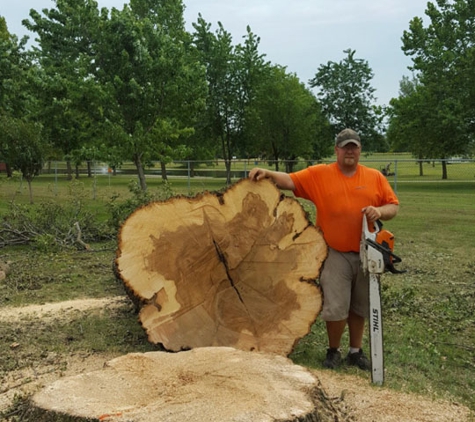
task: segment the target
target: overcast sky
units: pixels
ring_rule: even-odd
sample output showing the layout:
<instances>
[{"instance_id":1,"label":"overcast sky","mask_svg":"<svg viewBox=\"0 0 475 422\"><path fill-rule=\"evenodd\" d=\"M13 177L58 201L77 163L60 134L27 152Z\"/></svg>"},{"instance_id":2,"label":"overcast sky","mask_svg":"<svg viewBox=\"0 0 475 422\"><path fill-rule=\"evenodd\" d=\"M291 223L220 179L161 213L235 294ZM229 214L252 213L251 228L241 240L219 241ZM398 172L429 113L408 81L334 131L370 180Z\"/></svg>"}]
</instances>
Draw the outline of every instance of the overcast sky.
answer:
<instances>
[{"instance_id":1,"label":"overcast sky","mask_svg":"<svg viewBox=\"0 0 475 422\"><path fill-rule=\"evenodd\" d=\"M216 24L219 20L226 30L231 33L235 44L240 43L246 32L246 25L250 26L254 34L260 37L260 53L266 55L266 59L274 64L286 66L288 71L294 73L306 84L315 75L319 66L330 61L340 62L346 55L342 51L349 48L356 51L355 58L367 60L374 73L372 84L379 104L387 104L391 98L398 96L399 83L403 75L411 76L407 67L411 65L411 60L403 54L401 48L403 31L408 29L410 20L416 16L424 18L427 0L185 0L185 19L188 29L192 29L191 25L200 13L206 21L212 24L212 31L218 29ZM29 34L21 24L22 19L29 18L29 9L39 10L55 7L53 0L0 0L0 15L5 17L10 32L19 36L30 35L33 39L35 34ZM114 8L122 9L125 0L97 0L100 7Z\"/></svg>"}]
</instances>

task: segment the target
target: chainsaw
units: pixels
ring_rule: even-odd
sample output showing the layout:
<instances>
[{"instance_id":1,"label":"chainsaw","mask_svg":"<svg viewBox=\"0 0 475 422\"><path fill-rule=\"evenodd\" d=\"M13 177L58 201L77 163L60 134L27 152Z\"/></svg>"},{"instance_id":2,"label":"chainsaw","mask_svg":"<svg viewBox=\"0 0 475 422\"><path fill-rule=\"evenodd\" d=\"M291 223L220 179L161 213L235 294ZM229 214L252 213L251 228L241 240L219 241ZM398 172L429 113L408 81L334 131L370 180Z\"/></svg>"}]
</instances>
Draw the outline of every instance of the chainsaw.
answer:
<instances>
[{"instance_id":1,"label":"chainsaw","mask_svg":"<svg viewBox=\"0 0 475 422\"><path fill-rule=\"evenodd\" d=\"M393 253L394 243L394 237L391 232L382 229L382 224L380 220L377 220L373 231L370 231L366 215L363 218L362 233L360 247L360 258L363 270L365 274L369 274L369 329L372 375L372 383L382 385L384 381L383 337L382 328L381 298L380 289L380 276L386 271L394 273L400 273L405 272L395 269L394 264L401 262L401 258Z\"/></svg>"}]
</instances>

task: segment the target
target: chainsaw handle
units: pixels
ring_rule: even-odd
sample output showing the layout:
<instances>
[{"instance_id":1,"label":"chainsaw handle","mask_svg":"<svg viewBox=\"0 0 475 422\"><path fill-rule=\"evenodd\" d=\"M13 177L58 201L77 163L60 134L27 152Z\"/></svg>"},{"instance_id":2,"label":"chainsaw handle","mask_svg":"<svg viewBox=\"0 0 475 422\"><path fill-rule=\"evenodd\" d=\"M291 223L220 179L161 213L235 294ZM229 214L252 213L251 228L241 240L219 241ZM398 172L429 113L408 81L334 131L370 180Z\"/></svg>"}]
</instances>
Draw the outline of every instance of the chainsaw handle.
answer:
<instances>
[{"instance_id":1,"label":"chainsaw handle","mask_svg":"<svg viewBox=\"0 0 475 422\"><path fill-rule=\"evenodd\" d=\"M382 229L383 225L382 221L379 219L378 218L375 222L376 227L377 225L377 230L375 231L379 232Z\"/></svg>"},{"instance_id":2,"label":"chainsaw handle","mask_svg":"<svg viewBox=\"0 0 475 422\"><path fill-rule=\"evenodd\" d=\"M370 233L375 234L379 232L382 229L383 225L383 224L380 219L377 219L374 223L374 230L372 233L369 229L368 219L365 213L363 216L363 232L366 233Z\"/></svg>"},{"instance_id":3,"label":"chainsaw handle","mask_svg":"<svg viewBox=\"0 0 475 422\"><path fill-rule=\"evenodd\" d=\"M392 250L392 246L390 242L382 239L378 240L379 235L388 231L382 230L383 224L379 219L374 222L374 232L369 231L368 224L368 220L366 214L363 215L362 239L361 243L360 254L364 269L368 267L368 246L373 251L378 251L381 255L384 265L384 270L389 271L396 274L406 272L398 270L393 265L402 261L400 257L394 254ZM392 236L390 232L387 233ZM374 256L372 258L374 261Z\"/></svg>"}]
</instances>

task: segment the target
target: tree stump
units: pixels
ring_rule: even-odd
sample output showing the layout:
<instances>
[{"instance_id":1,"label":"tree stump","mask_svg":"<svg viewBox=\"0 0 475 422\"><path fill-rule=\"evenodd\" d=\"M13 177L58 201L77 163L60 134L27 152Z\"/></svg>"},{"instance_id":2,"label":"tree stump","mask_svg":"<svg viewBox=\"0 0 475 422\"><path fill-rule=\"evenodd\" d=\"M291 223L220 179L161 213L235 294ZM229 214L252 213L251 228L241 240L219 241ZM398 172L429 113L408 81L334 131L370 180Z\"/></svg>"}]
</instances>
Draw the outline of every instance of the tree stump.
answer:
<instances>
[{"instance_id":1,"label":"tree stump","mask_svg":"<svg viewBox=\"0 0 475 422\"><path fill-rule=\"evenodd\" d=\"M289 355L299 339L306 335L321 310L322 298L320 289L315 282L327 253L327 246L320 231L310 221L298 200L283 195L269 179L258 182L243 179L222 193L205 192L193 198L175 197L163 202L154 202L136 210L121 227L115 267L127 290L140 309L139 318L150 342L162 345L167 351L179 351L198 347L227 346L249 351L254 350Z\"/></svg>"},{"instance_id":2,"label":"tree stump","mask_svg":"<svg viewBox=\"0 0 475 422\"><path fill-rule=\"evenodd\" d=\"M29 409L23 420L39 422L54 421L58 422L71 421L145 422L156 421L178 422L189 421L199 422L228 421L250 422L293 421L342 421L344 414L326 396L316 378L304 368L294 364L286 357L222 347L211 347L176 353L159 352L133 353L108 361L104 369L58 380L32 397Z\"/></svg>"}]
</instances>

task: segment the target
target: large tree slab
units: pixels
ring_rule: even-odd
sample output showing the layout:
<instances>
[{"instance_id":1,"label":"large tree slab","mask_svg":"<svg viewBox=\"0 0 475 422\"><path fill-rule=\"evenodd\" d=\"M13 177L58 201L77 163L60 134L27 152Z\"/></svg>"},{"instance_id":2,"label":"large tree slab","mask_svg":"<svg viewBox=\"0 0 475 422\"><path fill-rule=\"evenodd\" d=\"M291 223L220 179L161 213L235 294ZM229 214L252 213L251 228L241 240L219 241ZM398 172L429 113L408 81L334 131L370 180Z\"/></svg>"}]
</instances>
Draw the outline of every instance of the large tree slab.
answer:
<instances>
[{"instance_id":1,"label":"large tree slab","mask_svg":"<svg viewBox=\"0 0 475 422\"><path fill-rule=\"evenodd\" d=\"M294 364L286 357L213 346L180 353L156 352L129 354L108 362L102 370L96 371L58 380L33 396L27 420L44 421L76 421L141 422L160 421L175 422L192 421L196 422L231 421L247 422L296 421L338 421L338 411L326 397L317 379L303 367Z\"/></svg>"},{"instance_id":2,"label":"large tree slab","mask_svg":"<svg viewBox=\"0 0 475 422\"><path fill-rule=\"evenodd\" d=\"M269 180L255 182L245 179L235 184L223 193L204 193L194 198L176 197L164 202L155 202L136 210L121 227L116 262L118 275L140 307L139 318L151 342L162 345L167 350L178 351L196 347L229 346L244 350L256 350L288 355L298 340L307 334L321 309L322 299L320 290L315 282L327 253L327 248L320 231L311 223L299 202L283 195Z\"/></svg>"}]
</instances>

